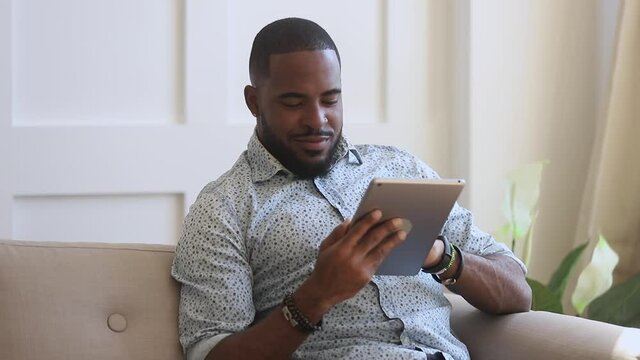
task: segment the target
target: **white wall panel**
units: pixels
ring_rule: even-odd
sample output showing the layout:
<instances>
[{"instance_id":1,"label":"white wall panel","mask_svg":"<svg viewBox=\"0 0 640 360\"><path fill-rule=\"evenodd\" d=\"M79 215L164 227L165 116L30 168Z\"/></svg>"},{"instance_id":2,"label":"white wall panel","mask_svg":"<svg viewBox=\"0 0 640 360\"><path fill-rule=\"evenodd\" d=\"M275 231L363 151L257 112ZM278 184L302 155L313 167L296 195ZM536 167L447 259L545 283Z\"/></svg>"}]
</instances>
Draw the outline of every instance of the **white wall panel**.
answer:
<instances>
[{"instance_id":1,"label":"white wall panel","mask_svg":"<svg viewBox=\"0 0 640 360\"><path fill-rule=\"evenodd\" d=\"M246 147L255 121L244 105L243 88L248 82L248 57L254 35L262 26L281 17L298 16L318 21L334 37L342 55L345 108L345 132L354 143L378 143L398 145L433 163L426 154L439 154L439 125L427 121L426 76L427 41L425 37L427 5L423 0L396 2L386 0L312 3L299 3L287 0L264 2L243 0L197 1L175 0L63 0L52 2L41 0L0 0L0 165L0 237L39 240L174 243L183 214L205 184L227 171Z\"/></svg>"},{"instance_id":2,"label":"white wall panel","mask_svg":"<svg viewBox=\"0 0 640 360\"><path fill-rule=\"evenodd\" d=\"M45 0L13 0L12 36L13 78L13 125L27 125L158 124L181 121L183 110L183 5L181 0L92 1L76 0L49 1Z\"/></svg>"},{"instance_id":3,"label":"white wall panel","mask_svg":"<svg viewBox=\"0 0 640 360\"><path fill-rule=\"evenodd\" d=\"M150 242L162 244L176 244L183 215L183 196L178 194L130 194L132 195L40 196L19 196L14 198L13 209L13 239L28 240L135 243L140 242Z\"/></svg>"},{"instance_id":4,"label":"white wall panel","mask_svg":"<svg viewBox=\"0 0 640 360\"><path fill-rule=\"evenodd\" d=\"M11 3L8 1L0 1L0 238L10 233L11 223L11 195L12 189L10 185L14 180L9 171L9 164L11 160L10 132L11 124L11 111L12 107L11 100L11 59L9 50L11 45Z\"/></svg>"}]
</instances>

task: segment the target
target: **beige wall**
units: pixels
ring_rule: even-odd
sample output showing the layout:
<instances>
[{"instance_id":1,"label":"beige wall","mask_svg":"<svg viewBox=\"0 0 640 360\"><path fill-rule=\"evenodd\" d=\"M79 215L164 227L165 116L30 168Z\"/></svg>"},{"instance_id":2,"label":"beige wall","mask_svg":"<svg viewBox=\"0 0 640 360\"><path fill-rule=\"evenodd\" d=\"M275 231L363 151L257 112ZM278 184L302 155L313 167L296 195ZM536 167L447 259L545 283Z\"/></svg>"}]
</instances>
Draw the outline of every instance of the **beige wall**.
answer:
<instances>
[{"instance_id":1,"label":"beige wall","mask_svg":"<svg viewBox=\"0 0 640 360\"><path fill-rule=\"evenodd\" d=\"M536 225L530 275L545 281L573 245L596 126L605 98L614 41L618 2L609 0L521 1L488 0L480 2L464 2L453 9L457 33L468 34L468 56L463 41L453 50L457 68L462 73L468 71L466 78L452 77L461 102L454 100L453 110L458 140L468 138L468 144L454 144L451 156L455 176L465 176L468 180L466 204L475 212L477 222L484 230L493 231L502 225L501 202L504 193L503 180L508 171L529 162L544 159L550 160L543 177L538 221Z\"/></svg>"}]
</instances>

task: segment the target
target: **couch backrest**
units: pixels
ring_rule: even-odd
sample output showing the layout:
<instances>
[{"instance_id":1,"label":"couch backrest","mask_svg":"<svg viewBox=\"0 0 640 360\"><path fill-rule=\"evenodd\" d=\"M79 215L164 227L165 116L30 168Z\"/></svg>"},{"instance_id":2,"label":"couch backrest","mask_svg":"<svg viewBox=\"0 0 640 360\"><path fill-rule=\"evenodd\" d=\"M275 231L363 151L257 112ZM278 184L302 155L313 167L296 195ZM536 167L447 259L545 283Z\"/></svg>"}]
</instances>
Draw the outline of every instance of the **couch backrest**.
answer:
<instances>
[{"instance_id":1,"label":"couch backrest","mask_svg":"<svg viewBox=\"0 0 640 360\"><path fill-rule=\"evenodd\" d=\"M178 340L177 317L178 311L179 285L169 276L174 247L161 245L32 242L0 241L0 359L181 359L182 353Z\"/></svg>"}]
</instances>

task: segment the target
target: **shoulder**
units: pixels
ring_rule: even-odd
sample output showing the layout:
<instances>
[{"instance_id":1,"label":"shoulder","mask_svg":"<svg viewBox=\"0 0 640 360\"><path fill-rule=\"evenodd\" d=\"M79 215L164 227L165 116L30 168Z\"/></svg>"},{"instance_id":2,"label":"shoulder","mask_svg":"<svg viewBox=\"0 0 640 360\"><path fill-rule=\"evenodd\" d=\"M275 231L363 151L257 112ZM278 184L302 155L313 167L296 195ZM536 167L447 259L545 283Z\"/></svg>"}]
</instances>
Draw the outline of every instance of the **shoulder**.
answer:
<instances>
[{"instance_id":1,"label":"shoulder","mask_svg":"<svg viewBox=\"0 0 640 360\"><path fill-rule=\"evenodd\" d=\"M226 172L217 179L204 186L193 203L184 219L180 238L178 242L176 253L181 255L198 253L201 249L211 249L217 246L223 248L225 244L232 244L237 247L242 247L242 221L244 217L248 194L246 190L251 184L250 170L241 156L231 169Z\"/></svg>"},{"instance_id":2,"label":"shoulder","mask_svg":"<svg viewBox=\"0 0 640 360\"><path fill-rule=\"evenodd\" d=\"M362 155L387 156L405 156L410 157L414 155L405 150L395 146L390 145L368 144L358 144L354 146L358 152Z\"/></svg>"},{"instance_id":3,"label":"shoulder","mask_svg":"<svg viewBox=\"0 0 640 360\"><path fill-rule=\"evenodd\" d=\"M429 178L440 178L434 169L412 153L399 147L388 145L362 144L360 145L355 145L356 150L359 152L364 162L373 162L382 166L392 166L396 171L400 171L402 176Z\"/></svg>"},{"instance_id":4,"label":"shoulder","mask_svg":"<svg viewBox=\"0 0 640 360\"><path fill-rule=\"evenodd\" d=\"M210 182L203 187L195 201L191 206L189 213L208 213L211 217L215 214L220 215L231 212L237 212L238 205L246 201L251 192L252 184L251 169L244 153L243 153L232 167L217 179Z\"/></svg>"},{"instance_id":5,"label":"shoulder","mask_svg":"<svg viewBox=\"0 0 640 360\"><path fill-rule=\"evenodd\" d=\"M251 169L246 157L246 152L244 152L230 169L224 173L217 179L208 183L201 191L199 197L206 196L232 198L246 194L244 190L252 185L252 176Z\"/></svg>"}]
</instances>

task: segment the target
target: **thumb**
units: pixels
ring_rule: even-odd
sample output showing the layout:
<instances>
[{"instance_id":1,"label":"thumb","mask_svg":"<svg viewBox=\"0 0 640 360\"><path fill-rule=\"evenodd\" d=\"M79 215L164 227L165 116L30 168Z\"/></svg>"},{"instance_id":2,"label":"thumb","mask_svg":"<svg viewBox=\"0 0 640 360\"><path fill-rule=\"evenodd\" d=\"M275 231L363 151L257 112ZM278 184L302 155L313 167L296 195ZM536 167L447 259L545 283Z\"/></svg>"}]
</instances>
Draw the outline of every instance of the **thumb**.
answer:
<instances>
[{"instance_id":1,"label":"thumb","mask_svg":"<svg viewBox=\"0 0 640 360\"><path fill-rule=\"evenodd\" d=\"M347 232L351 223L351 219L347 219L340 224L335 228L333 230L328 236L328 237L323 240L320 246L319 251L321 252L328 248L342 238Z\"/></svg>"}]
</instances>

